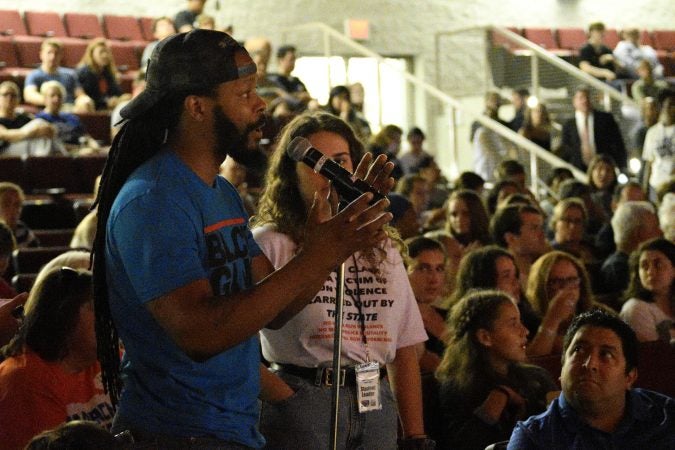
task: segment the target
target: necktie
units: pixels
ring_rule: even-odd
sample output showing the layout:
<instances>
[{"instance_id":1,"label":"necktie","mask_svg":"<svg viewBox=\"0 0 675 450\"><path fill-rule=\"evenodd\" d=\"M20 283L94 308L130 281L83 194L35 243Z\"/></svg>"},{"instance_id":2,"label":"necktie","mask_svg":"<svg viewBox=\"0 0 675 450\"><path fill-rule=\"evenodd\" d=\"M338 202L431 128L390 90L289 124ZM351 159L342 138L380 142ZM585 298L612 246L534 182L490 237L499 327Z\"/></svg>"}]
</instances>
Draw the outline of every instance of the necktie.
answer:
<instances>
[{"instance_id":1,"label":"necktie","mask_svg":"<svg viewBox=\"0 0 675 450\"><path fill-rule=\"evenodd\" d=\"M588 166L593 156L593 151L591 147L590 137L589 130L589 117L587 114L584 119L581 134L581 153L582 159L585 165Z\"/></svg>"}]
</instances>

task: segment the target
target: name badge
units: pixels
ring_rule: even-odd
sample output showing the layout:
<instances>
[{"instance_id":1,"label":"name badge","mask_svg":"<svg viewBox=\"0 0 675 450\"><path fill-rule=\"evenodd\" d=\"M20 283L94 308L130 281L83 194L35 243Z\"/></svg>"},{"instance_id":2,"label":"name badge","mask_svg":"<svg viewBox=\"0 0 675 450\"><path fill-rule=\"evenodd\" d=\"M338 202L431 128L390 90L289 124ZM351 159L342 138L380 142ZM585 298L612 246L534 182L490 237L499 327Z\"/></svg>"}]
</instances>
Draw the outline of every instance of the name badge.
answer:
<instances>
[{"instance_id":1,"label":"name badge","mask_svg":"<svg viewBox=\"0 0 675 450\"><path fill-rule=\"evenodd\" d=\"M381 410L382 406L380 396L380 367L378 362L366 362L355 366L355 370L357 389L357 394L358 408L360 413L377 410Z\"/></svg>"}]
</instances>

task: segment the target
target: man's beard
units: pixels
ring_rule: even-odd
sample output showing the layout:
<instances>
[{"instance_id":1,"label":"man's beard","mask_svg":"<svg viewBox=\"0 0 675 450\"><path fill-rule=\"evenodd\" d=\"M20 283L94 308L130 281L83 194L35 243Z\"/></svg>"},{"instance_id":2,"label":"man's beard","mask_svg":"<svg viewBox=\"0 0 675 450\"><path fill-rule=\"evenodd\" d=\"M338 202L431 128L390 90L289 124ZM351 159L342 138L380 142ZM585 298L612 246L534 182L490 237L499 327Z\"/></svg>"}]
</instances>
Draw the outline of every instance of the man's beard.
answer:
<instances>
[{"instance_id":1,"label":"man's beard","mask_svg":"<svg viewBox=\"0 0 675 450\"><path fill-rule=\"evenodd\" d=\"M255 153L249 146L249 134L265 125L265 117L263 116L256 122L247 126L241 133L236 126L225 114L221 106L216 106L214 112L214 128L216 135L216 145L214 151L219 158L224 160L226 156L229 156L239 163L245 165L249 164L257 160Z\"/></svg>"}]
</instances>

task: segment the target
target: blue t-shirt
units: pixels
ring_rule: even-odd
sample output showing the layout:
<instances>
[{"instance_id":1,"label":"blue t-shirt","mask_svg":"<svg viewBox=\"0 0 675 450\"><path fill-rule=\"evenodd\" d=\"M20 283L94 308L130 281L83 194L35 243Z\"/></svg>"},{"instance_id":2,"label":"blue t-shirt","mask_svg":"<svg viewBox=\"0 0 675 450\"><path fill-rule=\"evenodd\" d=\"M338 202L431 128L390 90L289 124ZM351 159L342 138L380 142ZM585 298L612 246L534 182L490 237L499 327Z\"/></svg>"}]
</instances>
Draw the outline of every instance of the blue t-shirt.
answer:
<instances>
[{"instance_id":1,"label":"blue t-shirt","mask_svg":"<svg viewBox=\"0 0 675 450\"><path fill-rule=\"evenodd\" d=\"M42 68L38 67L27 75L25 82L25 86L35 86L39 90L42 84L45 82L54 80L60 82L65 87L66 93L65 103L74 103L75 95L75 90L81 87L74 69L59 67L56 69L55 73L51 74L44 72Z\"/></svg>"},{"instance_id":2,"label":"blue t-shirt","mask_svg":"<svg viewBox=\"0 0 675 450\"><path fill-rule=\"evenodd\" d=\"M517 423L509 442L508 449L520 450L537 449L553 450L558 449L594 450L611 449L630 449L671 450L675 449L675 400L658 393L642 389L630 389L626 396L626 405L624 417L614 432L607 433L590 426L583 421L566 400L563 393L553 401L546 412Z\"/></svg>"},{"instance_id":3,"label":"blue t-shirt","mask_svg":"<svg viewBox=\"0 0 675 450\"><path fill-rule=\"evenodd\" d=\"M79 138L85 136L85 131L82 123L77 115L71 113L59 112L58 115L54 115L43 110L35 114L36 118L41 118L53 124L57 128L58 132L57 137L63 142L69 144L79 144Z\"/></svg>"},{"instance_id":4,"label":"blue t-shirt","mask_svg":"<svg viewBox=\"0 0 675 450\"><path fill-rule=\"evenodd\" d=\"M164 150L137 169L129 178L115 200L107 225L106 248L106 272L113 318L125 347L122 369L125 386L121 397L119 415L135 427L146 432L185 437L208 436L260 448L265 442L257 430L260 350L257 336L253 336L234 347L203 362L194 362L175 344L146 308L146 303L197 280L208 279L215 294L226 296L252 286L251 259L261 253L248 228L248 217L235 188L219 176L213 186L208 186L172 152Z\"/></svg>"}]
</instances>

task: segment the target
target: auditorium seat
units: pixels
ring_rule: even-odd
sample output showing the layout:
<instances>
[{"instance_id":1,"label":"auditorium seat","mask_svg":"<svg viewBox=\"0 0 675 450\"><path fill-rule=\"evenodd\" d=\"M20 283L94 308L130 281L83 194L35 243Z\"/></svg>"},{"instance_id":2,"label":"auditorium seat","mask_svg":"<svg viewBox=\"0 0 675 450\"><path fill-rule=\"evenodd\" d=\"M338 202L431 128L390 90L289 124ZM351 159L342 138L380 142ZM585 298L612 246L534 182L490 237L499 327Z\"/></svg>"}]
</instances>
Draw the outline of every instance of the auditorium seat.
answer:
<instances>
[{"instance_id":1,"label":"auditorium seat","mask_svg":"<svg viewBox=\"0 0 675 450\"><path fill-rule=\"evenodd\" d=\"M139 70L140 64L140 52L137 43L131 42L109 41L110 48L116 65L119 71L123 73L131 71L135 71Z\"/></svg>"},{"instance_id":2,"label":"auditorium seat","mask_svg":"<svg viewBox=\"0 0 675 450\"><path fill-rule=\"evenodd\" d=\"M67 37L66 30L60 17L57 12L25 11L24 14L29 34L33 36L50 37Z\"/></svg>"},{"instance_id":3,"label":"auditorium seat","mask_svg":"<svg viewBox=\"0 0 675 450\"><path fill-rule=\"evenodd\" d=\"M70 250L69 246L60 246L56 247L45 247L23 248L14 250L12 256L12 260L15 276L19 274L33 274L38 273L43 266L57 256Z\"/></svg>"},{"instance_id":4,"label":"auditorium seat","mask_svg":"<svg viewBox=\"0 0 675 450\"><path fill-rule=\"evenodd\" d=\"M492 31L492 41L493 45L498 47L500 46L506 48L507 50L511 50L521 48L518 44L504 37L500 34ZM505 27L510 31L520 36L522 36L521 30L515 27Z\"/></svg>"},{"instance_id":5,"label":"auditorium seat","mask_svg":"<svg viewBox=\"0 0 675 450\"><path fill-rule=\"evenodd\" d=\"M110 145L110 112L104 111L94 111L96 112L84 113L77 113L86 131L96 140L103 145Z\"/></svg>"},{"instance_id":6,"label":"auditorium seat","mask_svg":"<svg viewBox=\"0 0 675 450\"><path fill-rule=\"evenodd\" d=\"M614 49L620 40L619 35L616 29L606 29L605 31L604 38L603 40L605 45L612 50L614 50Z\"/></svg>"},{"instance_id":7,"label":"auditorium seat","mask_svg":"<svg viewBox=\"0 0 675 450\"><path fill-rule=\"evenodd\" d=\"M13 38L6 36L0 36L0 82L3 81L12 80L17 81L16 78L26 77L28 70L20 67Z\"/></svg>"},{"instance_id":8,"label":"auditorium seat","mask_svg":"<svg viewBox=\"0 0 675 450\"><path fill-rule=\"evenodd\" d=\"M74 158L75 166L79 175L80 185L79 193L94 193L94 187L96 178L102 174L107 159L107 155L88 155L86 156L78 156ZM107 114L106 121L109 130L110 117Z\"/></svg>"},{"instance_id":9,"label":"auditorium seat","mask_svg":"<svg viewBox=\"0 0 675 450\"><path fill-rule=\"evenodd\" d=\"M523 33L524 37L529 40L535 44L540 46L548 50L555 50L560 48L556 40L552 30L548 28L524 28Z\"/></svg>"},{"instance_id":10,"label":"auditorium seat","mask_svg":"<svg viewBox=\"0 0 675 450\"><path fill-rule=\"evenodd\" d=\"M22 274L14 275L11 280L12 286L17 293L28 292L31 290L37 277L37 273L24 273Z\"/></svg>"},{"instance_id":11,"label":"auditorium seat","mask_svg":"<svg viewBox=\"0 0 675 450\"><path fill-rule=\"evenodd\" d=\"M640 44L643 45L647 45L649 46L654 47L654 42L651 35L648 30L642 30L640 36Z\"/></svg>"},{"instance_id":12,"label":"auditorium seat","mask_svg":"<svg viewBox=\"0 0 675 450\"><path fill-rule=\"evenodd\" d=\"M675 51L675 30L654 30L653 34L654 42L654 48L657 50L663 50L669 52Z\"/></svg>"},{"instance_id":13,"label":"auditorium seat","mask_svg":"<svg viewBox=\"0 0 675 450\"><path fill-rule=\"evenodd\" d=\"M73 40L67 40L63 42L63 56L61 65L66 67L75 68L77 67L85 52L88 45L87 41L78 39L77 41Z\"/></svg>"},{"instance_id":14,"label":"auditorium seat","mask_svg":"<svg viewBox=\"0 0 675 450\"><path fill-rule=\"evenodd\" d=\"M69 228L65 229L33 229L34 234L37 236L41 247L46 247L69 246L71 240L74 232L74 228Z\"/></svg>"},{"instance_id":15,"label":"auditorium seat","mask_svg":"<svg viewBox=\"0 0 675 450\"><path fill-rule=\"evenodd\" d=\"M63 17L67 31L69 36L73 38L90 39L100 37L104 37L103 29L97 15L88 13L74 13L65 13Z\"/></svg>"},{"instance_id":16,"label":"auditorium seat","mask_svg":"<svg viewBox=\"0 0 675 450\"><path fill-rule=\"evenodd\" d=\"M104 14L102 17L105 31L107 37L112 40L127 41L144 41L140 25L137 19L132 16L124 16L108 15Z\"/></svg>"},{"instance_id":17,"label":"auditorium seat","mask_svg":"<svg viewBox=\"0 0 675 450\"><path fill-rule=\"evenodd\" d=\"M557 30L558 36L558 40L561 48L570 50L577 51L587 42L587 38L586 33L583 29L579 28L561 28Z\"/></svg>"},{"instance_id":18,"label":"auditorium seat","mask_svg":"<svg viewBox=\"0 0 675 450\"><path fill-rule=\"evenodd\" d=\"M7 157L0 157L0 181L9 181L19 185L20 186L25 186L24 171L24 164L22 158L19 156L9 156Z\"/></svg>"},{"instance_id":19,"label":"auditorium seat","mask_svg":"<svg viewBox=\"0 0 675 450\"><path fill-rule=\"evenodd\" d=\"M18 36L14 39L14 43L17 55L18 61L21 67L33 69L39 67L41 63L40 58L40 49L43 38L35 36Z\"/></svg>"},{"instance_id":20,"label":"auditorium seat","mask_svg":"<svg viewBox=\"0 0 675 450\"><path fill-rule=\"evenodd\" d=\"M79 177L72 156L48 156L30 157L26 158L24 165L24 169L28 178L27 181L29 192L35 194L50 189L55 189L60 188L65 190L65 193L74 193L79 192Z\"/></svg>"},{"instance_id":21,"label":"auditorium seat","mask_svg":"<svg viewBox=\"0 0 675 450\"><path fill-rule=\"evenodd\" d=\"M150 42L155 40L152 29L153 21L154 23L154 18L150 17L141 17L139 20L144 40Z\"/></svg>"},{"instance_id":22,"label":"auditorium seat","mask_svg":"<svg viewBox=\"0 0 675 450\"><path fill-rule=\"evenodd\" d=\"M15 36L26 35L28 34L24 21L20 14L17 10L0 10L0 34L3 35Z\"/></svg>"},{"instance_id":23,"label":"auditorium seat","mask_svg":"<svg viewBox=\"0 0 675 450\"><path fill-rule=\"evenodd\" d=\"M78 223L72 203L66 200L25 200L21 215L21 219L30 229L60 229L75 228Z\"/></svg>"}]
</instances>

